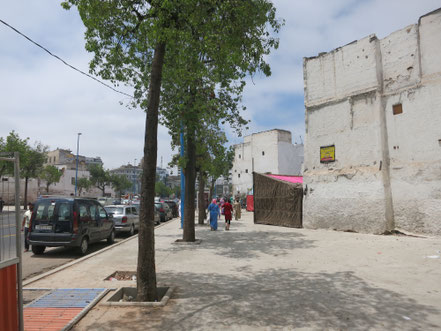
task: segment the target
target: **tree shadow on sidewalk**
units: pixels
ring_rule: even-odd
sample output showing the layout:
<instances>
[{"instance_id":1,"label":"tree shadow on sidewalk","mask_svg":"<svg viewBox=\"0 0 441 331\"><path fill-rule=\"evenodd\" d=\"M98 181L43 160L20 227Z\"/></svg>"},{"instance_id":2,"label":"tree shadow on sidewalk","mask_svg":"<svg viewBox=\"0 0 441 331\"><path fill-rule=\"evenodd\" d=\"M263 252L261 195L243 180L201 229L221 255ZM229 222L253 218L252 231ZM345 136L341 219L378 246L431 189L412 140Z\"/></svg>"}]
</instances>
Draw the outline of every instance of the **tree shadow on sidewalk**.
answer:
<instances>
[{"instance_id":1,"label":"tree shadow on sidewalk","mask_svg":"<svg viewBox=\"0 0 441 331\"><path fill-rule=\"evenodd\" d=\"M428 321L429 317L437 316L440 312L437 308L420 304L413 299L399 293L370 285L352 272L318 273L308 273L298 272L288 269L270 269L266 272L252 273L243 273L237 276L229 275L168 272L159 274L160 283L177 285L178 288L167 306L161 309L118 310L110 314L110 320L98 320L82 327L97 330L143 330L147 329L162 330L201 330L258 329L262 330L309 328L315 329L382 330L428 330L440 327Z\"/></svg>"},{"instance_id":2,"label":"tree shadow on sidewalk","mask_svg":"<svg viewBox=\"0 0 441 331\"><path fill-rule=\"evenodd\" d=\"M197 238L202 240L201 245L180 245L173 248L176 251L196 251L200 249L207 249L212 250L215 254L237 259L247 259L256 257L260 254L266 254L276 256L280 256L292 254L292 250L299 249L304 249L314 247L314 240L306 239L303 234L296 232L284 232L260 230L244 231L210 231L208 228L197 232ZM238 228L246 226L244 225L239 225ZM162 250L167 251L171 250L167 248ZM158 247L156 251L162 251Z\"/></svg>"}]
</instances>

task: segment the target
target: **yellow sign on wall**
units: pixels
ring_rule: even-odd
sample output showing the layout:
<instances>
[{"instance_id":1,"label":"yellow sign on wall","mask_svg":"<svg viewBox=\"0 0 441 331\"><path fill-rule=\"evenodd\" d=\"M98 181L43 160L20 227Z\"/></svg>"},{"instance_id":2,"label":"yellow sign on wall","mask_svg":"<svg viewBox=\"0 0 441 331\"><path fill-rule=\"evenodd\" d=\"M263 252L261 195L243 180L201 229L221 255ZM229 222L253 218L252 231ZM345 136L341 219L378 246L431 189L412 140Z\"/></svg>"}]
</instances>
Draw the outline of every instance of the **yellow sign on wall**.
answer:
<instances>
[{"instance_id":1,"label":"yellow sign on wall","mask_svg":"<svg viewBox=\"0 0 441 331\"><path fill-rule=\"evenodd\" d=\"M335 145L329 145L331 146L326 146L320 147L320 161L321 163L334 162L335 160Z\"/></svg>"}]
</instances>

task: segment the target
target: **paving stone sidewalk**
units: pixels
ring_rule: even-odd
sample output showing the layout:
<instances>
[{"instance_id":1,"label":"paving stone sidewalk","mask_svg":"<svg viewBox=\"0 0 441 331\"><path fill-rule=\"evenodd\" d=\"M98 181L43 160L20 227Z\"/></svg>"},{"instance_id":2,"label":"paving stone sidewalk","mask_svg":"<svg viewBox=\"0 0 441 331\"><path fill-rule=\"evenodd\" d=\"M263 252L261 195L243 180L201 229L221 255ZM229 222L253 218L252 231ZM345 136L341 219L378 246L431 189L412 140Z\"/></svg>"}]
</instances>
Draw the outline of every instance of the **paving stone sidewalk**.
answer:
<instances>
[{"instance_id":1,"label":"paving stone sidewalk","mask_svg":"<svg viewBox=\"0 0 441 331\"><path fill-rule=\"evenodd\" d=\"M156 260L158 285L178 287L169 302L164 308L111 307L98 304L75 326L74 330L295 330L430 330L441 329L441 259L437 257L441 249L441 238L419 238L399 236L381 236L321 230L294 229L253 224L252 213L244 212L241 220L232 222L231 231L226 231L220 226L218 231L212 231L206 226L196 226L196 238L203 240L200 245L177 245L173 242L182 236L179 219L169 222L156 229ZM122 244L28 285L33 288L111 288L136 285L134 281L104 281L106 277L116 271L136 271L138 241L135 237Z\"/></svg>"}]
</instances>

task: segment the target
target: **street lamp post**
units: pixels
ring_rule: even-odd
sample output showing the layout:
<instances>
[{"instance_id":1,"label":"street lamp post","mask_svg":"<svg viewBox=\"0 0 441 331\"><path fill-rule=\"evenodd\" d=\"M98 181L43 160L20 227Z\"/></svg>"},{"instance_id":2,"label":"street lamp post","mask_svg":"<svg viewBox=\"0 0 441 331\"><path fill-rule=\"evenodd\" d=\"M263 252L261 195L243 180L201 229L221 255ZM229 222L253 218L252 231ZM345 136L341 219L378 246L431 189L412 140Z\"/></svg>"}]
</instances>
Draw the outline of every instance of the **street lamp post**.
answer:
<instances>
[{"instance_id":1,"label":"street lamp post","mask_svg":"<svg viewBox=\"0 0 441 331\"><path fill-rule=\"evenodd\" d=\"M83 133L78 133L77 136L77 146L76 161L76 165L75 182L75 194L73 195L77 196L77 190L78 176L78 172L79 154L79 143L80 135Z\"/></svg>"},{"instance_id":2,"label":"street lamp post","mask_svg":"<svg viewBox=\"0 0 441 331\"><path fill-rule=\"evenodd\" d=\"M133 169L134 173L133 180L133 196L135 195L136 191L136 167L135 169L136 165L136 160L137 160L135 157L134 161L134 165Z\"/></svg>"}]
</instances>

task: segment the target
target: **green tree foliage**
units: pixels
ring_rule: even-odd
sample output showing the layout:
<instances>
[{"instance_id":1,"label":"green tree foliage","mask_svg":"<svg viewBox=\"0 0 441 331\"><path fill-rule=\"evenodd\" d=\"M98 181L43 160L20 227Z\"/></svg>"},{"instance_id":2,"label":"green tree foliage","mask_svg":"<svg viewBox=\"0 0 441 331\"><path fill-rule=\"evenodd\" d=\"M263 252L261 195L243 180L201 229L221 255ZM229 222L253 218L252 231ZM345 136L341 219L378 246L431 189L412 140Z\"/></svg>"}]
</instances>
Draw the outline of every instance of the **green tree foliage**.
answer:
<instances>
[{"instance_id":1,"label":"green tree foliage","mask_svg":"<svg viewBox=\"0 0 441 331\"><path fill-rule=\"evenodd\" d=\"M123 191L127 190L133 187L133 183L125 176L121 175L116 175L116 174L110 176L110 180L112 187L116 193L117 191L120 197L123 193Z\"/></svg>"},{"instance_id":2,"label":"green tree foliage","mask_svg":"<svg viewBox=\"0 0 441 331\"><path fill-rule=\"evenodd\" d=\"M48 165L43 168L43 169L40 174L40 178L46 181L46 192L49 193L50 184L51 185L55 183L58 183L60 179L63 174L63 172L54 166L52 165Z\"/></svg>"},{"instance_id":3,"label":"green tree foliage","mask_svg":"<svg viewBox=\"0 0 441 331\"><path fill-rule=\"evenodd\" d=\"M156 196L165 197L169 197L172 192L172 190L168 187L161 181L157 181L155 184L155 192Z\"/></svg>"},{"instance_id":4,"label":"green tree foliage","mask_svg":"<svg viewBox=\"0 0 441 331\"><path fill-rule=\"evenodd\" d=\"M90 180L86 177L80 177L82 178L78 178L77 183L77 187L79 195L80 197L83 191L87 191L91 188L92 184Z\"/></svg>"},{"instance_id":5,"label":"green tree foliage","mask_svg":"<svg viewBox=\"0 0 441 331\"><path fill-rule=\"evenodd\" d=\"M134 99L132 105L139 106L146 111L146 122L139 240L137 281L138 289L137 301L155 301L157 297L154 251L154 195L157 157L157 128L161 92L174 97L173 107L163 107L164 122L173 134L177 134L176 126L182 121L185 126L188 149L187 162L194 162L194 139L198 126L194 123L212 119L211 114L220 118L224 115L234 125L243 123L238 119L239 109L235 104L243 86L244 74L259 71L270 74L269 66L262 60L271 48L277 46L277 40L271 37L269 30L277 31L280 25L275 18L275 9L269 0L130 0L114 1L88 0L69 0L62 3L64 8L77 7L86 29L86 49L95 55L90 64L91 72L115 83L131 84L134 88ZM217 98L226 106L218 108L207 107L205 94L211 96L215 89L219 89L226 98ZM194 184L194 163L185 174ZM194 239L194 223L193 232L189 226L184 231L189 240ZM182 100L185 91L188 96ZM203 108L199 106L203 98ZM191 202L191 196L186 200Z\"/></svg>"},{"instance_id":6,"label":"green tree foliage","mask_svg":"<svg viewBox=\"0 0 441 331\"><path fill-rule=\"evenodd\" d=\"M16 131L11 131L6 139L0 138L0 152L7 153L11 153L11 157L13 152L19 152L20 177L25 179L24 206L27 207L27 200L28 182L30 178L37 178L42 170L47 158L47 153L48 147L40 143L35 143L33 147L29 143L29 138L21 139ZM0 177L6 174L13 175L14 173L13 162L0 161Z\"/></svg>"},{"instance_id":7,"label":"green tree foliage","mask_svg":"<svg viewBox=\"0 0 441 331\"><path fill-rule=\"evenodd\" d=\"M102 195L104 198L105 194L105 188L109 186L111 183L111 176L108 170L105 170L102 165L94 164L93 164L89 167L90 177L91 184L102 191Z\"/></svg>"}]
</instances>

